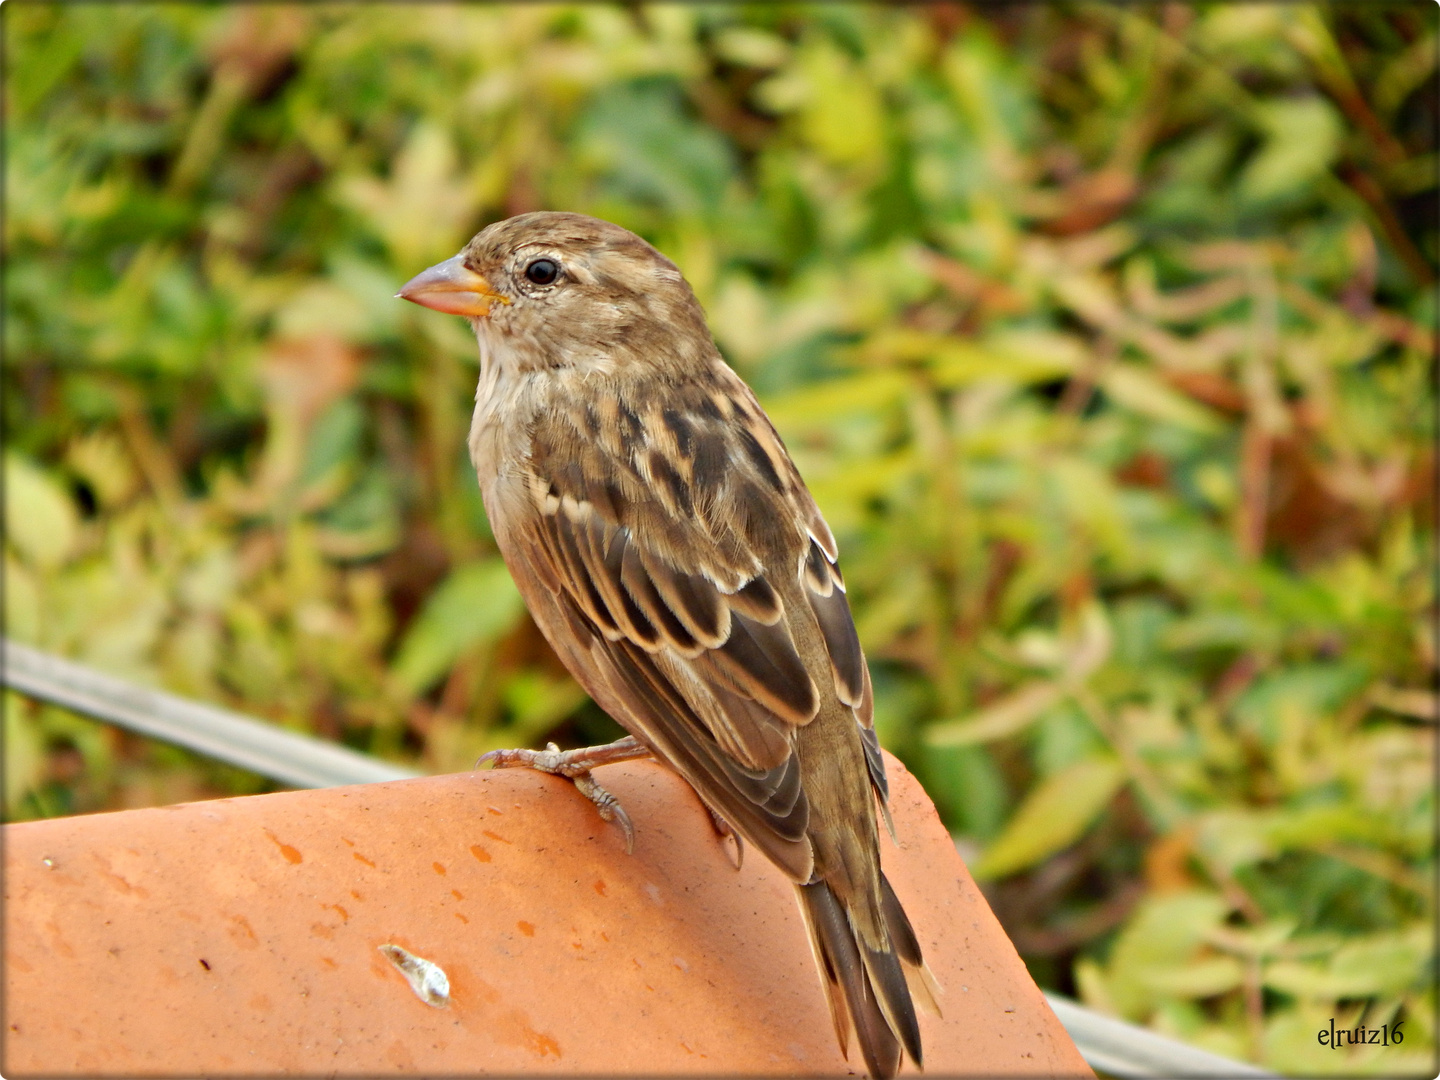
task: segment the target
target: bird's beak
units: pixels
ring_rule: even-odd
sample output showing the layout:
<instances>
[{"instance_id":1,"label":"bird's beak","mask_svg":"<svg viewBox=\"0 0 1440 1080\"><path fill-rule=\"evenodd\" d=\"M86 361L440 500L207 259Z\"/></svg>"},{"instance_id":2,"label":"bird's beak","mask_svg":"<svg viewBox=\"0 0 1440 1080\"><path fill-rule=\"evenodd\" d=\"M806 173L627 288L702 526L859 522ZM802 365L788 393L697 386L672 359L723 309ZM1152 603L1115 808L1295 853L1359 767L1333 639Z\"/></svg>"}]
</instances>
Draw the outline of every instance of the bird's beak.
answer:
<instances>
[{"instance_id":1,"label":"bird's beak","mask_svg":"<svg viewBox=\"0 0 1440 1080\"><path fill-rule=\"evenodd\" d=\"M457 255L423 271L406 283L396 296L441 312L471 317L488 317L492 302L510 303L508 299L496 291L483 276L466 266L461 255Z\"/></svg>"}]
</instances>

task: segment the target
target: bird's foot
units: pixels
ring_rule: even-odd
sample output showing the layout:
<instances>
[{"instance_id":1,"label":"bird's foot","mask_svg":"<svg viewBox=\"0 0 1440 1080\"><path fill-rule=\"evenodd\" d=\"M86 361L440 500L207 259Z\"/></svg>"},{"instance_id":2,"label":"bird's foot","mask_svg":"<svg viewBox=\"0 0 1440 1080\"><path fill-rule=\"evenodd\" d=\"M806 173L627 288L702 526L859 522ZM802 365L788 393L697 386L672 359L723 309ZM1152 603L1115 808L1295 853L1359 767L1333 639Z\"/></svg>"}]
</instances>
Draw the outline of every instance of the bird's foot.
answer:
<instances>
[{"instance_id":1,"label":"bird's foot","mask_svg":"<svg viewBox=\"0 0 1440 1080\"><path fill-rule=\"evenodd\" d=\"M547 744L546 750L512 749L493 750L483 755L475 765L491 762L493 768L527 767L569 779L581 794L593 802L602 820L618 823L625 835L627 853L633 853L635 827L616 797L594 780L590 770L602 765L650 756L650 750L633 737L628 736L609 744L563 751L554 743Z\"/></svg>"},{"instance_id":2,"label":"bird's foot","mask_svg":"<svg viewBox=\"0 0 1440 1080\"><path fill-rule=\"evenodd\" d=\"M710 807L706 806L707 811L717 834L723 839L727 837L733 839L735 846L735 867L738 871L743 865L744 846L742 837L723 817Z\"/></svg>"}]
</instances>

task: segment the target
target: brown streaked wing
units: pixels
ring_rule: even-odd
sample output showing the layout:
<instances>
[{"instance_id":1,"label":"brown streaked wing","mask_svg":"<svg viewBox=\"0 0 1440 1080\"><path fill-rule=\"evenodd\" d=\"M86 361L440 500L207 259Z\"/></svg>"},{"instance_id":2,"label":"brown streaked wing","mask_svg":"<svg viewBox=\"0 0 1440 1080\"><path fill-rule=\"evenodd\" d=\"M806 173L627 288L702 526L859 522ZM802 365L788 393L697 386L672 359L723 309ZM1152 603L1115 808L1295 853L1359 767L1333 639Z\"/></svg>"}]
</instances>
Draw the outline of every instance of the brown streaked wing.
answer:
<instances>
[{"instance_id":1,"label":"brown streaked wing","mask_svg":"<svg viewBox=\"0 0 1440 1080\"><path fill-rule=\"evenodd\" d=\"M718 751L706 728L671 682L661 674L644 648L624 638L612 642L602 635L566 588L536 594L531 610L549 633L562 635L572 648L562 648L562 654L587 653L592 662L576 673L588 691L625 721L625 725L685 777L707 803L795 880L807 881L813 871L813 857L806 833L810 807L801 790L799 760L792 753L779 765L766 769L747 769ZM536 567L526 564L522 573L536 573Z\"/></svg>"},{"instance_id":2,"label":"brown streaked wing","mask_svg":"<svg viewBox=\"0 0 1440 1080\"><path fill-rule=\"evenodd\" d=\"M677 569L653 551L638 548L645 572L665 605L683 625L692 638L707 648L721 647L730 635L730 609L714 583L697 574L686 573Z\"/></svg>"},{"instance_id":3,"label":"brown streaked wing","mask_svg":"<svg viewBox=\"0 0 1440 1080\"><path fill-rule=\"evenodd\" d=\"M889 831L895 835L888 805L888 787L878 738L873 728L873 692L868 669L857 634L838 563L812 535L801 573L807 598L821 631L830 658L837 697L854 709L862 740L868 771Z\"/></svg>"},{"instance_id":4,"label":"brown streaked wing","mask_svg":"<svg viewBox=\"0 0 1440 1080\"><path fill-rule=\"evenodd\" d=\"M781 763L768 769L748 769L719 751L708 730L644 650L627 641L609 642L590 631L594 642L592 652L613 675L609 683L626 706L626 719L637 728L636 733L689 781L705 801L796 880L807 880L813 870L813 858L806 833L809 822L809 805L800 786L799 758L790 753Z\"/></svg>"},{"instance_id":5,"label":"brown streaked wing","mask_svg":"<svg viewBox=\"0 0 1440 1080\"><path fill-rule=\"evenodd\" d=\"M732 611L730 634L726 641L705 657L725 674L735 688L767 708L775 715L793 724L805 724L817 714L819 699L815 685L791 641L789 630L783 621L769 626Z\"/></svg>"},{"instance_id":6,"label":"brown streaked wing","mask_svg":"<svg viewBox=\"0 0 1440 1080\"><path fill-rule=\"evenodd\" d=\"M791 872L810 865L804 827L810 817L793 748L793 727L811 721L820 707L819 689L795 647L779 590L760 571L766 563L793 571L804 540L804 518L780 492L761 511L767 519L763 539L784 534L776 522L796 521L791 557L763 559L733 522L747 519L725 506L727 491L752 493L755 485L742 469L712 474L720 489L678 493L674 486L700 482L685 454L706 440L727 440L726 426L705 413L683 415L636 408L625 411L637 421L618 445L566 427L564 414L541 419L534 433L526 487L534 540L527 545L527 559L543 563L536 577L558 582L566 616L541 627L583 645L604 671L615 718L666 757L713 807ZM682 455L661 470L669 487L663 493L641 479L662 452ZM709 517L675 514L681 504L704 508ZM663 438L645 429L646 423L664 424ZM634 469L634 455L646 455L646 469Z\"/></svg>"},{"instance_id":7,"label":"brown streaked wing","mask_svg":"<svg viewBox=\"0 0 1440 1080\"><path fill-rule=\"evenodd\" d=\"M621 560L621 577L622 585L645 617L660 633L664 644L681 655L691 659L698 656L706 649L690 633L659 592L653 580L646 570L644 556L632 533L628 534Z\"/></svg>"},{"instance_id":8,"label":"brown streaked wing","mask_svg":"<svg viewBox=\"0 0 1440 1080\"><path fill-rule=\"evenodd\" d=\"M807 598L819 624L830 657L837 696L849 706L858 707L862 702L866 685L866 664L845 593L836 586L826 597L807 589Z\"/></svg>"},{"instance_id":9,"label":"brown streaked wing","mask_svg":"<svg viewBox=\"0 0 1440 1080\"><path fill-rule=\"evenodd\" d=\"M611 617L624 636L640 644L648 651L654 652L661 647L661 635L647 619L624 586L622 578L622 567L625 549L628 543L628 531L604 521L601 514L591 512L586 521L579 550L589 576L603 600Z\"/></svg>"}]
</instances>

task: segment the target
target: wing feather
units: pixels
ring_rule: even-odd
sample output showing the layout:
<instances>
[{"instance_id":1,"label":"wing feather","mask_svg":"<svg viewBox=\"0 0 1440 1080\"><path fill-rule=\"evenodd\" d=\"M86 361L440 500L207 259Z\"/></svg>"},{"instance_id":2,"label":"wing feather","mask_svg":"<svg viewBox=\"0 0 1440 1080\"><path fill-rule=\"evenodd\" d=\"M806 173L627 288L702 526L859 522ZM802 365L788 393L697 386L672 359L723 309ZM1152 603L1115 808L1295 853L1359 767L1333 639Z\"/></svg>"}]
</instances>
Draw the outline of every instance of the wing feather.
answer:
<instances>
[{"instance_id":1,"label":"wing feather","mask_svg":"<svg viewBox=\"0 0 1440 1080\"><path fill-rule=\"evenodd\" d=\"M708 648L720 647L730 635L729 608L715 584L696 574L686 573L673 566L652 549L641 552L641 561L646 573L665 605L683 625L692 638Z\"/></svg>"},{"instance_id":2,"label":"wing feather","mask_svg":"<svg viewBox=\"0 0 1440 1080\"><path fill-rule=\"evenodd\" d=\"M803 795L798 757L791 753L783 762L767 769L748 769L720 751L704 725L643 649L623 640L597 650L601 668L614 673L613 686L643 738L688 779L709 805L750 839L795 880L807 880L813 871L813 858L806 834L809 822L809 806Z\"/></svg>"},{"instance_id":3,"label":"wing feather","mask_svg":"<svg viewBox=\"0 0 1440 1080\"><path fill-rule=\"evenodd\" d=\"M653 652L660 648L661 635L645 616L623 583L622 568L624 552L628 542L628 532L605 522L597 512L586 515L583 529L580 533L578 549L590 579L604 603L613 622L622 635L639 644L648 651Z\"/></svg>"},{"instance_id":4,"label":"wing feather","mask_svg":"<svg viewBox=\"0 0 1440 1080\"><path fill-rule=\"evenodd\" d=\"M690 633L661 595L646 569L644 554L632 535L627 538L621 560L621 577L625 589L650 624L659 631L663 644L682 656L693 659L703 652L704 648Z\"/></svg>"},{"instance_id":5,"label":"wing feather","mask_svg":"<svg viewBox=\"0 0 1440 1080\"><path fill-rule=\"evenodd\" d=\"M556 568L575 596L585 614L595 622L605 636L612 638L620 637L620 631L601 593L595 578L586 566L582 550L583 543L581 530L577 528L571 513L561 509L543 516L551 542L549 546L557 561Z\"/></svg>"},{"instance_id":6,"label":"wing feather","mask_svg":"<svg viewBox=\"0 0 1440 1080\"><path fill-rule=\"evenodd\" d=\"M795 648L788 629L782 621L769 626L732 612L730 636L706 657L728 678L735 689L793 724L804 724L815 716L819 706L819 697L815 685Z\"/></svg>"},{"instance_id":7,"label":"wing feather","mask_svg":"<svg viewBox=\"0 0 1440 1080\"><path fill-rule=\"evenodd\" d=\"M727 603L732 610L766 625L772 625L780 620L784 614L783 601L771 585L762 577L755 577L740 588L727 595Z\"/></svg>"}]
</instances>

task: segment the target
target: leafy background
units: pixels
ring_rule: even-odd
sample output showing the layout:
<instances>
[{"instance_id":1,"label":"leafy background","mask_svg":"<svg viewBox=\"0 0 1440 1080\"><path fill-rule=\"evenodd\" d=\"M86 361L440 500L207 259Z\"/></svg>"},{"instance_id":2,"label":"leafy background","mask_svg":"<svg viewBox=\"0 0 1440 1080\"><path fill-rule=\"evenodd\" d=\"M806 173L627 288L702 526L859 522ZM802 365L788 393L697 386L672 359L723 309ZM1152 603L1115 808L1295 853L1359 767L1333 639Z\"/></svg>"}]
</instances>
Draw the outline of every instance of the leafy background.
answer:
<instances>
[{"instance_id":1,"label":"leafy background","mask_svg":"<svg viewBox=\"0 0 1440 1080\"><path fill-rule=\"evenodd\" d=\"M60 5L6 4L5 599L8 634L100 667L434 771L463 769L492 746L605 739L615 731L548 654L500 565L462 449L477 360L463 323L392 300L396 286L495 218L542 207L584 210L636 229L677 260L697 290L726 356L760 393L840 538L884 741L924 780L1036 978L1098 1008L1217 1051L1292 1072L1434 1073L1434 1030L1436 10L1432 5L868 6ZM6 812L11 820L259 791L262 780L6 695ZM1404 1045L1330 1052L1314 1039L1332 1016L1339 1027L1403 1023Z\"/></svg>"}]
</instances>

